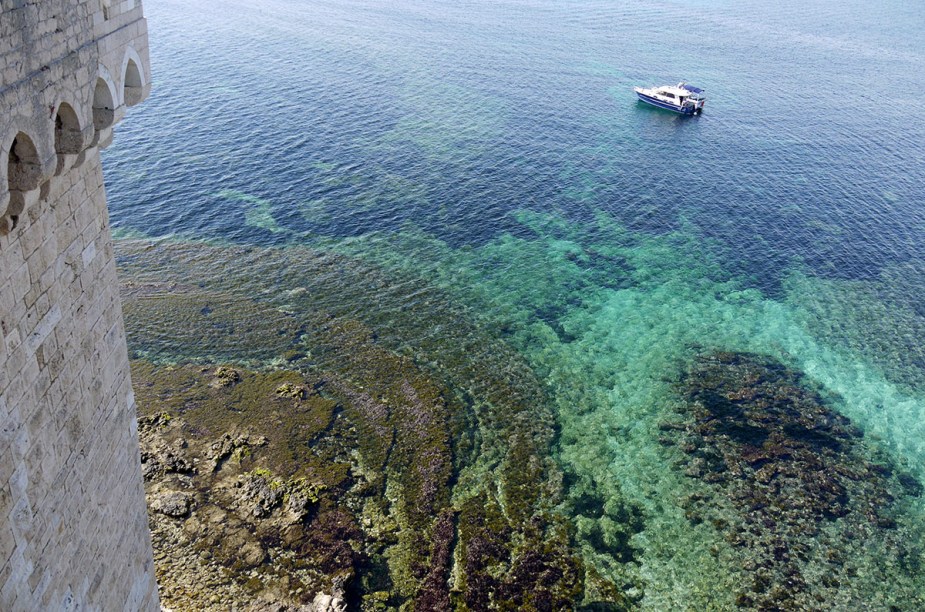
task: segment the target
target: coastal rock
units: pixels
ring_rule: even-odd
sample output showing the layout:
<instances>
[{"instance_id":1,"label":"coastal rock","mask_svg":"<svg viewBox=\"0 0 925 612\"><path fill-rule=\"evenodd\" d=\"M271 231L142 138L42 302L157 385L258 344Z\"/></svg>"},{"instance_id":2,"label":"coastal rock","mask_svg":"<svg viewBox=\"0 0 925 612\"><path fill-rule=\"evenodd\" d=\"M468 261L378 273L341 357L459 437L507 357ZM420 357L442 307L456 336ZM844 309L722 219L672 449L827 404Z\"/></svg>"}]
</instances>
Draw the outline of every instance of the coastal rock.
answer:
<instances>
[{"instance_id":1,"label":"coastal rock","mask_svg":"<svg viewBox=\"0 0 925 612\"><path fill-rule=\"evenodd\" d=\"M289 523L298 523L306 519L312 507L318 503L321 492L325 489L324 485L309 482L304 479L299 479L287 483L285 495L285 508L288 514Z\"/></svg>"},{"instance_id":2,"label":"coastal rock","mask_svg":"<svg viewBox=\"0 0 925 612\"><path fill-rule=\"evenodd\" d=\"M241 381L241 374L234 368L227 366L218 366L214 372L213 386L220 387L227 387L232 386Z\"/></svg>"},{"instance_id":3,"label":"coastal rock","mask_svg":"<svg viewBox=\"0 0 925 612\"><path fill-rule=\"evenodd\" d=\"M226 459L235 456L240 459L244 455L250 453L253 446L263 446L267 444L267 440L265 436L260 436L252 440L250 435L246 434L236 434L228 432L224 434L220 440L215 442L210 445L210 451L207 457L207 466L209 470L213 472L218 470Z\"/></svg>"},{"instance_id":4,"label":"coastal rock","mask_svg":"<svg viewBox=\"0 0 925 612\"><path fill-rule=\"evenodd\" d=\"M290 398L300 400L305 398L308 394L306 387L301 385L295 385L289 382L286 382L281 385L275 390L276 394L282 397Z\"/></svg>"},{"instance_id":5,"label":"coastal rock","mask_svg":"<svg viewBox=\"0 0 925 612\"><path fill-rule=\"evenodd\" d=\"M322 593L318 593L313 600L309 609L312 612L346 612L347 608L346 603L340 598L330 595Z\"/></svg>"},{"instance_id":6,"label":"coastal rock","mask_svg":"<svg viewBox=\"0 0 925 612\"><path fill-rule=\"evenodd\" d=\"M246 508L247 513L255 517L267 517L282 501L284 496L283 483L272 478L272 474L264 470L256 470L240 477L236 486L239 488L238 498L241 505Z\"/></svg>"},{"instance_id":7,"label":"coastal rock","mask_svg":"<svg viewBox=\"0 0 925 612\"><path fill-rule=\"evenodd\" d=\"M246 608L246 612L312 612L313 608L309 605L303 605L282 603L277 601L273 601L260 599Z\"/></svg>"},{"instance_id":8,"label":"coastal rock","mask_svg":"<svg viewBox=\"0 0 925 612\"><path fill-rule=\"evenodd\" d=\"M157 414L150 417L141 417L138 429L143 478L147 481L157 479L169 473L177 473L184 474L192 472L194 468L193 462L187 453L187 441L181 437L174 437L170 442L163 436L168 432L175 433L176 425L167 414Z\"/></svg>"},{"instance_id":9,"label":"coastal rock","mask_svg":"<svg viewBox=\"0 0 925 612\"><path fill-rule=\"evenodd\" d=\"M247 541L242 544L239 549L238 559L243 566L251 568L262 564L267 558L267 552L255 541Z\"/></svg>"},{"instance_id":10,"label":"coastal rock","mask_svg":"<svg viewBox=\"0 0 925 612\"><path fill-rule=\"evenodd\" d=\"M149 503L150 507L157 512L173 518L180 518L188 515L193 506L193 495L186 493L173 491L157 495Z\"/></svg>"},{"instance_id":11,"label":"coastal rock","mask_svg":"<svg viewBox=\"0 0 925 612\"><path fill-rule=\"evenodd\" d=\"M294 379L291 373L259 375L236 369L241 379L232 386L213 387L211 369L193 366L163 369L165 388L172 393L179 386L190 394L172 397L179 410L168 413L162 410L138 419L144 454L151 476L146 483L150 523L162 603L176 609L227 612L231 603L239 610L310 610L314 593L332 593L329 609L343 608L342 585L353 579L363 536L348 513L333 510L327 488L343 481L347 466L327 459L312 461L312 456L286 464L286 443L271 444L264 431L284 440L291 433L308 436L330 426L334 402L315 394L293 406L291 398L275 394L281 379ZM238 404L256 413L249 429L236 418L240 413L226 408L237 397L253 403ZM278 421L270 409L275 406L285 410L289 422ZM306 474L294 477L287 467L302 467ZM135 376L145 390L145 372ZM312 449L316 454L326 447L323 441ZM155 387L152 391L158 399L167 396ZM200 465L207 469L177 470ZM225 433L209 434L213 428Z\"/></svg>"}]
</instances>

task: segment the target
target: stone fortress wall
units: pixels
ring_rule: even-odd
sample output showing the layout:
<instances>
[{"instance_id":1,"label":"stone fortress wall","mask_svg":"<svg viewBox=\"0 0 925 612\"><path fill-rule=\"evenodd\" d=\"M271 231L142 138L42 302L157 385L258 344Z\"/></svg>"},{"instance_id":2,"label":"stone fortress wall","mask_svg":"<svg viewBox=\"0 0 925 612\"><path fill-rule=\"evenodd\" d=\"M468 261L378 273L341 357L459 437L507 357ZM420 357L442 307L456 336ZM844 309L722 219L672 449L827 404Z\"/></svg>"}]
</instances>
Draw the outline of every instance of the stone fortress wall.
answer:
<instances>
[{"instance_id":1,"label":"stone fortress wall","mask_svg":"<svg viewBox=\"0 0 925 612\"><path fill-rule=\"evenodd\" d=\"M100 149L111 141L113 125L123 117L126 108L144 100L150 88L147 32L140 2L129 0L0 0L0 610L159 610L141 472L133 397L100 160Z\"/></svg>"}]
</instances>

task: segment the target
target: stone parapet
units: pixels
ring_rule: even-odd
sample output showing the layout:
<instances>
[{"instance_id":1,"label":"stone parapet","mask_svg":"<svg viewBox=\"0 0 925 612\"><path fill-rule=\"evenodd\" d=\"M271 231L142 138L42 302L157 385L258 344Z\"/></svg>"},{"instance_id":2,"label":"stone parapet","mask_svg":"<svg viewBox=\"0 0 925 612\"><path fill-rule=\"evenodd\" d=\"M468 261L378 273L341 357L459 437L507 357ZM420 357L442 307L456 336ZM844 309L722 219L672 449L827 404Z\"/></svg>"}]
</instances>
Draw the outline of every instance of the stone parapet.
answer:
<instances>
[{"instance_id":1,"label":"stone parapet","mask_svg":"<svg viewBox=\"0 0 925 612\"><path fill-rule=\"evenodd\" d=\"M143 101L150 89L147 31L140 3L126 1L109 8L106 1L47 0L40 2L11 1L12 6L0 12L0 169L0 233L13 232L29 201L26 192L40 188L69 167L82 161L81 152L92 146L106 146L111 138L111 128L125 115L125 108Z\"/></svg>"},{"instance_id":2,"label":"stone parapet","mask_svg":"<svg viewBox=\"0 0 925 612\"><path fill-rule=\"evenodd\" d=\"M129 107L145 99L150 88L147 33L140 2L133 0L0 0L0 610L158 610L158 603L135 427L135 411L100 160L100 149L111 141L113 127Z\"/></svg>"}]
</instances>

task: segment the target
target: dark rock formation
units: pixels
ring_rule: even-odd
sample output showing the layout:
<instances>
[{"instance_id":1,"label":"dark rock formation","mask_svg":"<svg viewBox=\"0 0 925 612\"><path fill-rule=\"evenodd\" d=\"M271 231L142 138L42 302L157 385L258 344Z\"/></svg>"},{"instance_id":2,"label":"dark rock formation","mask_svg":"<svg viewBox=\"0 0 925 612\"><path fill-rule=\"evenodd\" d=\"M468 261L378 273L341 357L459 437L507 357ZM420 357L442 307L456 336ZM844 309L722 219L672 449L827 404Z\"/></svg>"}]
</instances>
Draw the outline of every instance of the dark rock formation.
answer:
<instances>
[{"instance_id":1,"label":"dark rock formation","mask_svg":"<svg viewBox=\"0 0 925 612\"><path fill-rule=\"evenodd\" d=\"M722 353L701 358L683 380L682 391L688 402L687 422L662 424L666 444L676 443L686 456L682 469L687 476L707 483L710 493L691 495L685 502L691 522L710 521L740 554L744 580L735 600L740 607L764 610L781 609L815 609L829 602L858 596L844 586L853 580L853 558L866 542L884 543L897 557L910 554L907 544L897 533L894 501L921 488L903 482L912 477L893 476L894 469L881 462L873 462L860 431L848 420L831 409L822 396L808 385L801 375L772 360L748 354Z\"/></svg>"}]
</instances>

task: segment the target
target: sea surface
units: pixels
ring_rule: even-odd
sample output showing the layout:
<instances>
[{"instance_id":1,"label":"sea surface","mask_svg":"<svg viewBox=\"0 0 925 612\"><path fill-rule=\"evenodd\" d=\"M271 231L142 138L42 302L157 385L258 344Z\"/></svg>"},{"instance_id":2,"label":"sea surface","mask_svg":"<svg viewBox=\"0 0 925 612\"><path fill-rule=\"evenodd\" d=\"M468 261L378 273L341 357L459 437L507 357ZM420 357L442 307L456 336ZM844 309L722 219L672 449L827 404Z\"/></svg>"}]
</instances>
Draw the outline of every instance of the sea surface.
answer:
<instances>
[{"instance_id":1,"label":"sea surface","mask_svg":"<svg viewBox=\"0 0 925 612\"><path fill-rule=\"evenodd\" d=\"M480 330L517 351L545 388L559 436L549 455L572 480L604 499L629 499L645 518L645 527L633 535L633 579L646 586L637 603L650 609L732 607L729 557L711 550L723 537L689 521L677 500L688 492L689 468L670 460L659 437L685 401L678 387L709 355L741 354L782 365L863 433L864 447L903 473L910 494L893 518L913 531L924 515L919 483L925 476L925 140L925 4L917 2L660 0L271 0L261 1L147 0L154 88L148 101L130 112L103 158L112 226L116 239L286 252L283 273L250 275L231 257L201 260L212 276L232 278L241 295L289 311L299 307L293 295L316 282L298 265L300 252L337 255L393 279L401 288L347 300L348 291L321 293L313 307L362 320L377 332L382 344L453 380L446 318L428 317L433 290ZM925 598L921 548L893 567L872 551L824 608L868 602L872 609L912 609ZM128 320L132 355L165 362L238 360L272 366L273 354L248 344L218 347ZM701 117L682 117L637 103L631 87L683 81L705 88L707 104ZM624 577L618 562L590 544L583 553L601 572ZM566 504L580 537L590 520ZM155 248L146 264L153 270L159 266Z\"/></svg>"}]
</instances>

